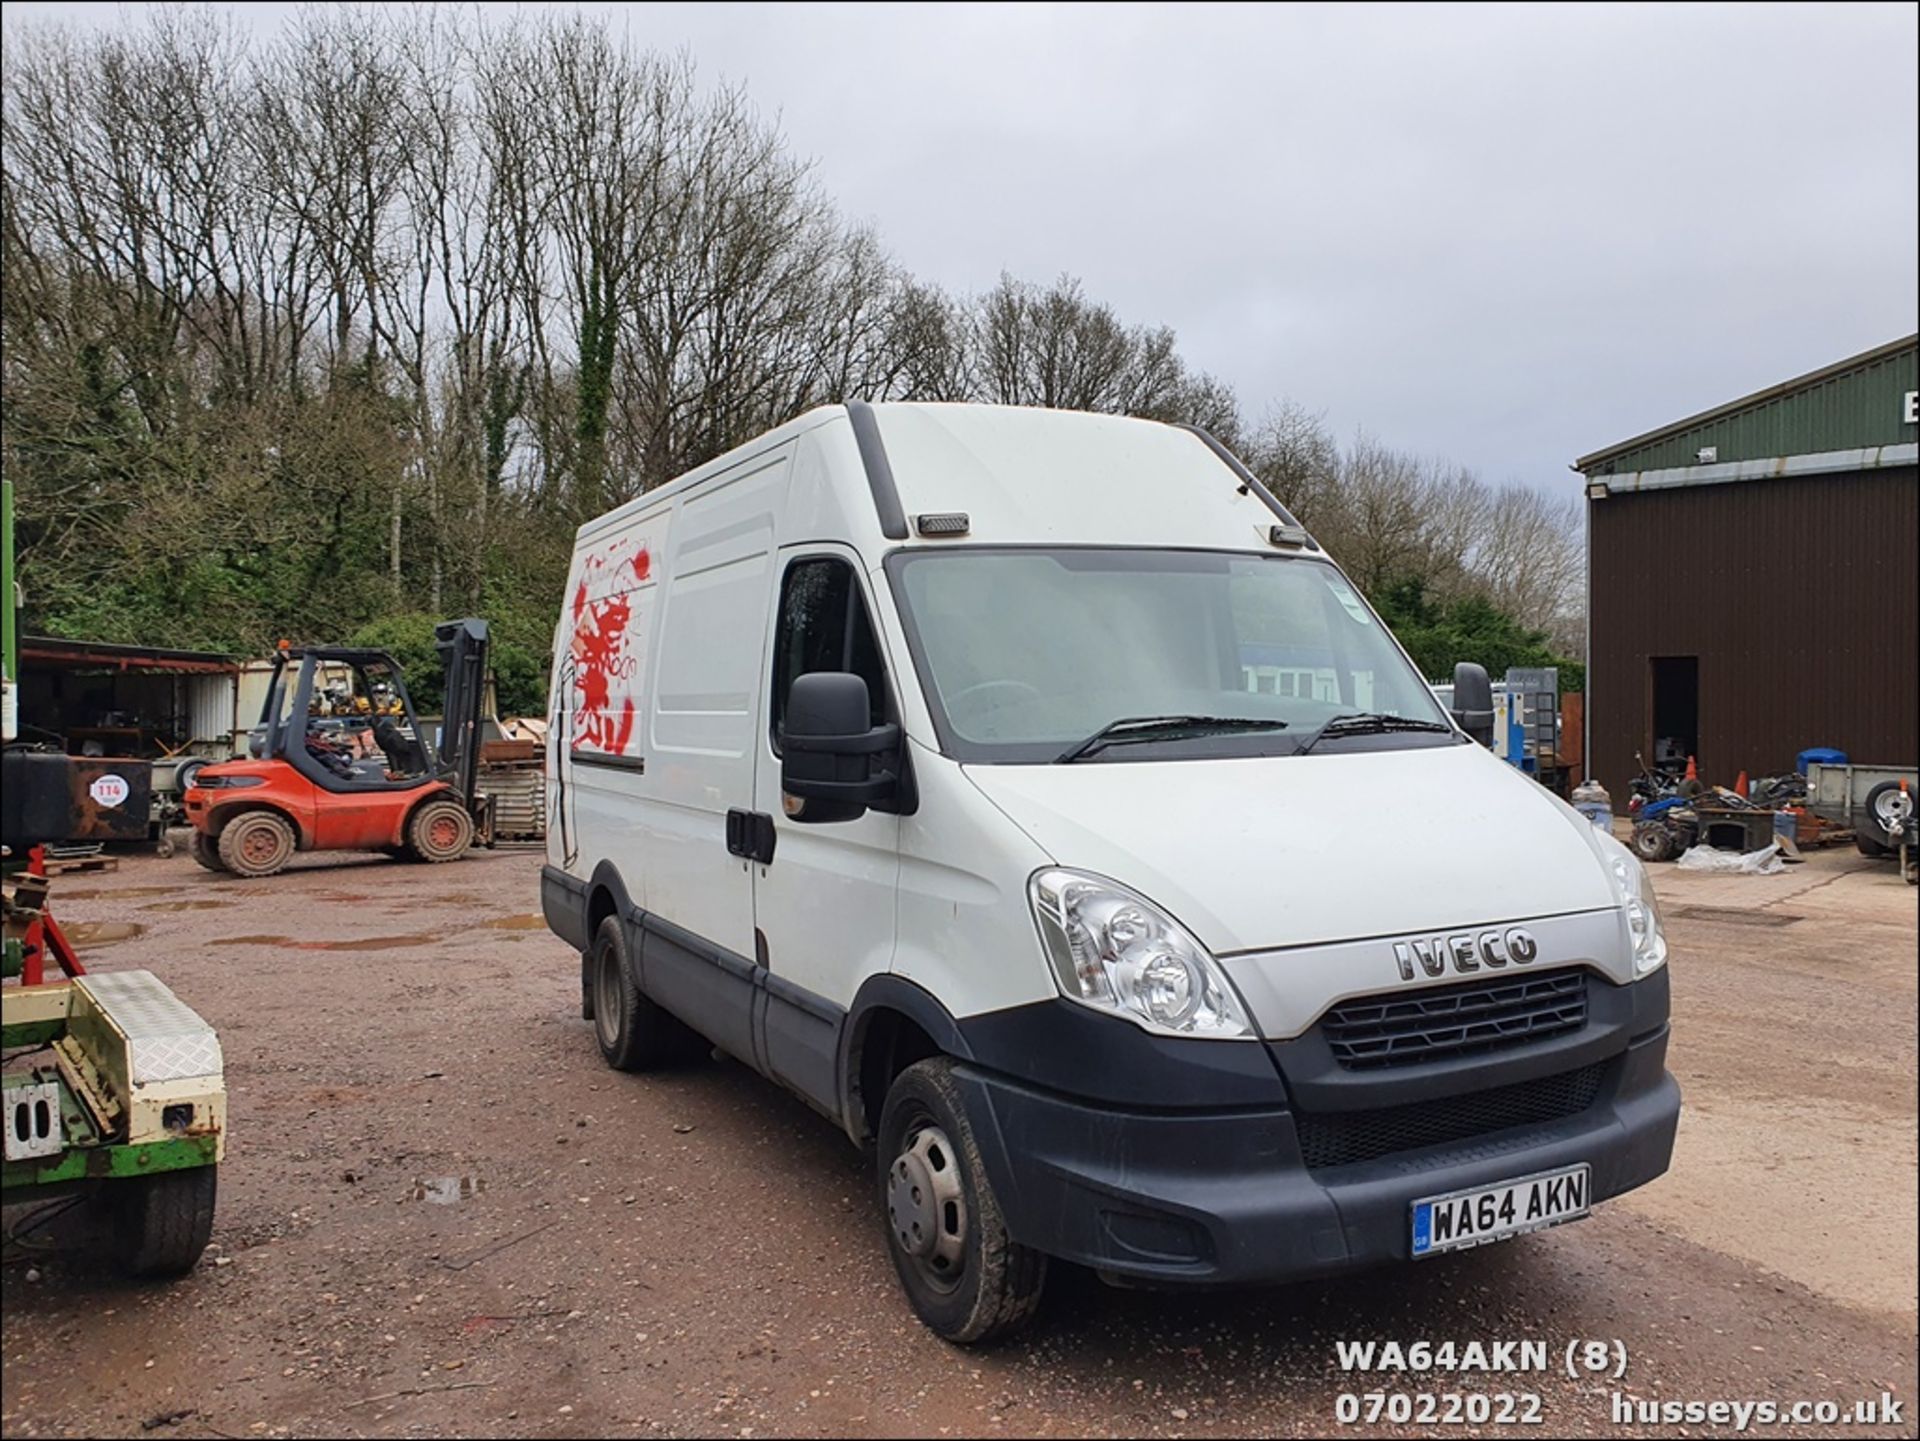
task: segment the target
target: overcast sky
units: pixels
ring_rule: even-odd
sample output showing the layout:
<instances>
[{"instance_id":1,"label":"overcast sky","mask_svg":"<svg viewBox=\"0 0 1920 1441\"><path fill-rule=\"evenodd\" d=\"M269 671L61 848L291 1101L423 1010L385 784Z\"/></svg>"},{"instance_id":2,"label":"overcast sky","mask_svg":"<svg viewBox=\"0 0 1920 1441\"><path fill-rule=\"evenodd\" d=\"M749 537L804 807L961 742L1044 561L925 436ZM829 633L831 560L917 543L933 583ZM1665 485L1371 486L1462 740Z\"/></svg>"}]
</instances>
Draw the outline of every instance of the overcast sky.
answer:
<instances>
[{"instance_id":1,"label":"overcast sky","mask_svg":"<svg viewBox=\"0 0 1920 1441\"><path fill-rule=\"evenodd\" d=\"M908 268L957 292L986 288L1003 269L1037 281L1070 271L1129 320L1173 325L1189 360L1232 383L1250 417L1282 395L1321 411L1343 437L1362 427L1392 445L1467 463L1487 476L1571 489L1574 456L1916 330L1920 238L1916 6L1905 4L1786 7L1256 6L593 5L638 45L691 51L705 75L744 82L850 215L871 221ZM144 6L9 3L6 10L114 26ZM296 7L239 6L267 33Z\"/></svg>"}]
</instances>

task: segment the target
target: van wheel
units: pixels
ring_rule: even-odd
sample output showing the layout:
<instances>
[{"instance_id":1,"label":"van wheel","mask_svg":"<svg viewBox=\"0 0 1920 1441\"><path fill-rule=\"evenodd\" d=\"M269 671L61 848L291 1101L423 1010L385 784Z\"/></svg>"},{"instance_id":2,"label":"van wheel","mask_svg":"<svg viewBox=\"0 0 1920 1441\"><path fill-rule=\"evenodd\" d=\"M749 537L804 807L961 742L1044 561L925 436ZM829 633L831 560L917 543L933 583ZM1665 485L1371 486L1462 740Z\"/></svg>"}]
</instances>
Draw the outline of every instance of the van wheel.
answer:
<instances>
[{"instance_id":1,"label":"van wheel","mask_svg":"<svg viewBox=\"0 0 1920 1441\"><path fill-rule=\"evenodd\" d=\"M1012 1241L979 1153L949 1058L935 1057L907 1067L890 1088L880 1119L876 1163L879 1199L886 1223L889 1251L911 1304L923 1323L946 1340L961 1344L983 1342L1009 1334L1029 1322L1039 1307L1046 1273L1046 1256Z\"/></svg>"},{"instance_id":2,"label":"van wheel","mask_svg":"<svg viewBox=\"0 0 1920 1441\"><path fill-rule=\"evenodd\" d=\"M418 859L432 863L455 861L465 854L473 839L474 829L472 818L464 806L450 799L440 799L427 802L414 812L407 825L408 850Z\"/></svg>"},{"instance_id":3,"label":"van wheel","mask_svg":"<svg viewBox=\"0 0 1920 1441\"><path fill-rule=\"evenodd\" d=\"M618 917L609 916L601 922L589 954L592 990L591 1015L600 1052L609 1067L625 1071L647 1070L685 1058L692 1052L689 1030L640 991L629 963L623 927Z\"/></svg>"},{"instance_id":4,"label":"van wheel","mask_svg":"<svg viewBox=\"0 0 1920 1441\"><path fill-rule=\"evenodd\" d=\"M269 811L251 811L238 816L225 826L218 840L217 854L225 869L242 877L257 878L273 875L284 868L295 851L296 839L292 826L280 815Z\"/></svg>"}]
</instances>

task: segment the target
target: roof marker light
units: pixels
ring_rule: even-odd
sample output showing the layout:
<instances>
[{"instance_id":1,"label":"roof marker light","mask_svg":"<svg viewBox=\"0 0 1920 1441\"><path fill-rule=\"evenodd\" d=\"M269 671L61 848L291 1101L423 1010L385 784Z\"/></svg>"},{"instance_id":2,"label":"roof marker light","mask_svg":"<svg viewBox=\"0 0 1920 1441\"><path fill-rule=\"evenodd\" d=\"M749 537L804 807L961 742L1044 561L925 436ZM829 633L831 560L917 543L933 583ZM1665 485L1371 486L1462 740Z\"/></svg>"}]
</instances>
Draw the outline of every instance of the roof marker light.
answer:
<instances>
[{"instance_id":1,"label":"roof marker light","mask_svg":"<svg viewBox=\"0 0 1920 1441\"><path fill-rule=\"evenodd\" d=\"M916 526L921 535L927 537L965 536L971 528L968 513L951 513L931 513L921 514L916 517Z\"/></svg>"}]
</instances>

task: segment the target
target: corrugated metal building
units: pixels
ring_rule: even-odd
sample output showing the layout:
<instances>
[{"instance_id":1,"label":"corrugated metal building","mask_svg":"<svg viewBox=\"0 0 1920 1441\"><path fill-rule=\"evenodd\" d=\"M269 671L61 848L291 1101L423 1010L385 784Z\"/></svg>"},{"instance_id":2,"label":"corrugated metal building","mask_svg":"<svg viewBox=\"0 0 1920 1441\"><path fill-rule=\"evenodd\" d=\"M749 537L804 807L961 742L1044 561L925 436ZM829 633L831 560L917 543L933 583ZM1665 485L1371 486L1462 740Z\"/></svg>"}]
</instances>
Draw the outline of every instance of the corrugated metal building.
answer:
<instances>
[{"instance_id":1,"label":"corrugated metal building","mask_svg":"<svg viewBox=\"0 0 1920 1441\"><path fill-rule=\"evenodd\" d=\"M72 753L149 756L186 751L216 759L244 753L245 729L258 714L260 699L243 719L235 713L243 666L218 653L28 636L20 638L20 718L24 729L64 736Z\"/></svg>"},{"instance_id":2,"label":"corrugated metal building","mask_svg":"<svg viewBox=\"0 0 1920 1441\"><path fill-rule=\"evenodd\" d=\"M1863 763L1912 763L1920 753L1920 697L1915 658L1920 649L1920 415L1920 336L1909 337L1584 456L1573 467L1587 477L1589 557L1588 771L1619 794L1636 770L1636 751L1653 761L1662 742L1680 754L1697 756L1703 779L1730 785L1741 769L1754 776L1788 771L1802 748L1834 745Z\"/></svg>"}]
</instances>

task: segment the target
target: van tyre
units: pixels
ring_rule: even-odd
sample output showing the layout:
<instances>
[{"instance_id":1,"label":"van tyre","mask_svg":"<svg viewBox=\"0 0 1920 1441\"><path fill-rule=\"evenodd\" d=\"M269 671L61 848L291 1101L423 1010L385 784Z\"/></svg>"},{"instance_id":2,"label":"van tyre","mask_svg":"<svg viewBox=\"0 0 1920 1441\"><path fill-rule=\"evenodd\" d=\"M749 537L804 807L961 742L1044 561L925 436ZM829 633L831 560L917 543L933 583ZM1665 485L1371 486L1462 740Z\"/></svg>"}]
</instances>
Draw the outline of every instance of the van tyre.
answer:
<instances>
[{"instance_id":1,"label":"van tyre","mask_svg":"<svg viewBox=\"0 0 1920 1441\"><path fill-rule=\"evenodd\" d=\"M876 1162L879 1201L895 1268L916 1314L936 1334L959 1345L986 1342L1012 1333L1030 1321L1040 1306L1048 1258L1012 1240L983 1162L948 1057L935 1057L910 1065L892 1082L880 1118Z\"/></svg>"},{"instance_id":2,"label":"van tyre","mask_svg":"<svg viewBox=\"0 0 1920 1441\"><path fill-rule=\"evenodd\" d=\"M430 800L418 808L408 822L407 833L408 850L417 859L431 863L443 863L457 860L466 853L474 837L473 819L464 806L450 799Z\"/></svg>"},{"instance_id":3,"label":"van tyre","mask_svg":"<svg viewBox=\"0 0 1920 1441\"><path fill-rule=\"evenodd\" d=\"M216 844L202 832L196 829L192 833L189 843L189 849L193 859L205 869L220 874L229 874L228 868L221 859Z\"/></svg>"},{"instance_id":4,"label":"van tyre","mask_svg":"<svg viewBox=\"0 0 1920 1441\"><path fill-rule=\"evenodd\" d=\"M296 851L296 837L292 825L283 817L271 811L251 811L236 817L225 826L218 840L217 855L226 869L236 875L252 878L270 876L283 869Z\"/></svg>"},{"instance_id":5,"label":"van tyre","mask_svg":"<svg viewBox=\"0 0 1920 1441\"><path fill-rule=\"evenodd\" d=\"M204 1165L109 1183L115 1214L113 1245L117 1264L127 1276L157 1279L180 1276L195 1267L210 1240L217 1197L217 1166Z\"/></svg>"},{"instance_id":6,"label":"van tyre","mask_svg":"<svg viewBox=\"0 0 1920 1441\"><path fill-rule=\"evenodd\" d=\"M624 1071L649 1070L688 1058L696 1050L690 1030L640 991L629 959L623 925L616 916L603 919L592 940L588 964L592 990L588 1003L600 1052L609 1067Z\"/></svg>"}]
</instances>

